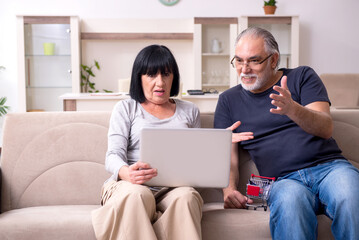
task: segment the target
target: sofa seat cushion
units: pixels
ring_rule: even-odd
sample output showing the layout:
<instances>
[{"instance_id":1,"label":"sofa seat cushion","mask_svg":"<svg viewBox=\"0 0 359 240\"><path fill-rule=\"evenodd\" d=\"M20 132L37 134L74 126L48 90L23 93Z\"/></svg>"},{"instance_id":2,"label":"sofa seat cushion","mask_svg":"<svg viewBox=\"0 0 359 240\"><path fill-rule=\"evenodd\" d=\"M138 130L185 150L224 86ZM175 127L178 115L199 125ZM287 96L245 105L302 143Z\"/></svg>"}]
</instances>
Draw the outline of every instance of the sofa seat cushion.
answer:
<instances>
[{"instance_id":1,"label":"sofa seat cushion","mask_svg":"<svg viewBox=\"0 0 359 240\"><path fill-rule=\"evenodd\" d=\"M213 202L204 204L203 210L202 223L201 221L203 240L232 239L234 235L242 239L271 239L269 224L270 214L269 208L266 212L263 208L258 208L257 210L249 209L250 210L242 209L223 209L223 202ZM331 233L331 226L332 222L326 215L317 215L318 223L318 239L334 240L333 236Z\"/></svg>"},{"instance_id":2,"label":"sofa seat cushion","mask_svg":"<svg viewBox=\"0 0 359 240\"><path fill-rule=\"evenodd\" d=\"M64 240L86 240L95 239L94 231L92 227L91 218L91 211L99 207L99 205L65 205L63 206L55 206L33 207L11 210L0 214L0 239L5 240L15 239L18 240L26 239L49 240L47 239L55 240L59 239Z\"/></svg>"},{"instance_id":3,"label":"sofa seat cushion","mask_svg":"<svg viewBox=\"0 0 359 240\"><path fill-rule=\"evenodd\" d=\"M223 202L221 203L208 203L204 205L202 220L202 232L204 240L227 239L233 239L233 236L241 237L241 239L271 239L271 236L269 228L269 211L264 211L262 207L257 210L235 209L223 209Z\"/></svg>"}]
</instances>

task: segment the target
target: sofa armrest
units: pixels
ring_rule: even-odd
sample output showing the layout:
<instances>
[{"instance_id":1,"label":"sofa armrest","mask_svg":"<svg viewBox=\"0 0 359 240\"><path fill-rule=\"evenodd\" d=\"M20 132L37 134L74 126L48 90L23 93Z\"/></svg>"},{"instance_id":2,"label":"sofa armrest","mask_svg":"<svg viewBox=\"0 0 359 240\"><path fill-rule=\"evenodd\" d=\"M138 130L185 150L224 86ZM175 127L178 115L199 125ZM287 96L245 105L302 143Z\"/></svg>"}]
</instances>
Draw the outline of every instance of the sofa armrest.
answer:
<instances>
[{"instance_id":1,"label":"sofa armrest","mask_svg":"<svg viewBox=\"0 0 359 240\"><path fill-rule=\"evenodd\" d=\"M359 109L349 109L331 108L331 114L333 119L334 127L333 133L333 137L339 146L342 151L342 154L355 166L359 169L359 150L358 146L359 140Z\"/></svg>"},{"instance_id":2,"label":"sofa armrest","mask_svg":"<svg viewBox=\"0 0 359 240\"><path fill-rule=\"evenodd\" d=\"M1 194L2 196L1 192L2 194L2 181L1 166L1 160L0 163L0 215L1 213L1 205L2 207L1 202L1 198L2 200Z\"/></svg>"}]
</instances>

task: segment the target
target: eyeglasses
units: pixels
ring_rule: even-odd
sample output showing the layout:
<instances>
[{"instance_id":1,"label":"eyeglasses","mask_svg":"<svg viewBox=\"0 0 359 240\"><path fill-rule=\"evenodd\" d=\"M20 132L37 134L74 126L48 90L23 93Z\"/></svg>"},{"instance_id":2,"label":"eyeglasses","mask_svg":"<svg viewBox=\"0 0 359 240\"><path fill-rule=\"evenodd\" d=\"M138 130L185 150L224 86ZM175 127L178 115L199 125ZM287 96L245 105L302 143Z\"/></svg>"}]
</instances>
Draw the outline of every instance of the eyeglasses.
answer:
<instances>
[{"instance_id":1,"label":"eyeglasses","mask_svg":"<svg viewBox=\"0 0 359 240\"><path fill-rule=\"evenodd\" d=\"M215 88L211 88L209 89L203 89L203 92L206 93L214 94L218 94L218 90L214 89Z\"/></svg>"},{"instance_id":2,"label":"eyeglasses","mask_svg":"<svg viewBox=\"0 0 359 240\"><path fill-rule=\"evenodd\" d=\"M235 56L232 58L231 62L230 62L233 68L241 68L245 65L250 68L252 69L257 67L258 66L263 63L273 55L273 53L271 54L262 60L260 61L256 59L244 61L240 59Z\"/></svg>"}]
</instances>

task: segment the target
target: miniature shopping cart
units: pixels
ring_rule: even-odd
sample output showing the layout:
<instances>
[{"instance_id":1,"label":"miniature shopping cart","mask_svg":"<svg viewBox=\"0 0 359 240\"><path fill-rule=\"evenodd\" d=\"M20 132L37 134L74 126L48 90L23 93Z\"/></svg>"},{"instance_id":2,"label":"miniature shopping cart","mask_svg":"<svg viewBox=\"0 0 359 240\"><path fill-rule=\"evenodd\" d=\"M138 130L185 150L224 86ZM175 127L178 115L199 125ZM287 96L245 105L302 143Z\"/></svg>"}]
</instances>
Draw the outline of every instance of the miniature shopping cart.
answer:
<instances>
[{"instance_id":1,"label":"miniature shopping cart","mask_svg":"<svg viewBox=\"0 0 359 240\"><path fill-rule=\"evenodd\" d=\"M258 208L263 207L265 212L267 209L267 201L269 197L271 188L275 180L275 178L274 178L259 176L252 174L251 177L248 182L246 189L246 196L249 198L254 199L258 199L252 204L246 204L247 209L249 209L249 207L253 207L255 211Z\"/></svg>"}]
</instances>

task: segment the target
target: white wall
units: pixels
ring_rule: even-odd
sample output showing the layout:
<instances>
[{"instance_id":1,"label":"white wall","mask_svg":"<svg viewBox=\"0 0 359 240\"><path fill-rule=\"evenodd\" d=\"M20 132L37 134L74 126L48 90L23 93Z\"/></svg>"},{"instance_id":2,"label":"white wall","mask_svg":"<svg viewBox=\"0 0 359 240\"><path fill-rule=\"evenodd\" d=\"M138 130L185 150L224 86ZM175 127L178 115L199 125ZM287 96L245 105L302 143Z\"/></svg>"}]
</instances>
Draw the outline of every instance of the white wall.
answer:
<instances>
[{"instance_id":1,"label":"white wall","mask_svg":"<svg viewBox=\"0 0 359 240\"><path fill-rule=\"evenodd\" d=\"M17 52L16 39L16 15L76 15L82 18L180 18L203 17L237 17L243 15L263 15L263 0L181 0L177 5L170 7L163 6L158 0L104 0L100 1L88 0L53 0L49 1L39 0L0 0L0 66L6 66L5 71L0 72L0 96L8 96L8 103L13 111L17 111L17 83L16 56ZM359 73L359 27L355 25L359 24L359 16L356 12L359 8L359 1L355 0L328 1L324 0L303 0L299 1L285 0L278 0L278 8L276 14L281 15L300 15L300 65L310 65L319 73Z\"/></svg>"}]
</instances>

